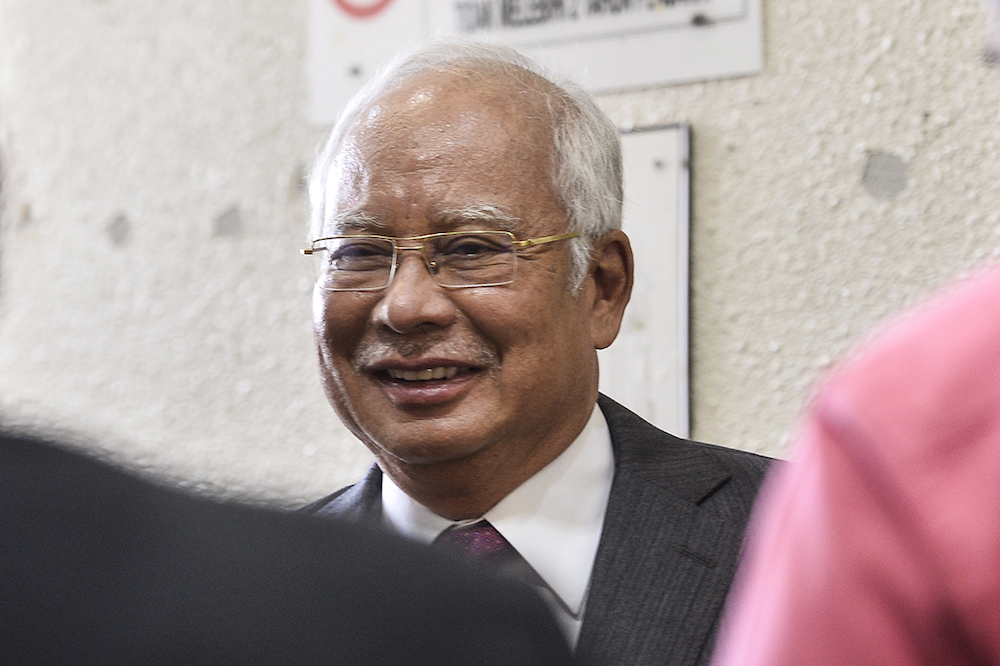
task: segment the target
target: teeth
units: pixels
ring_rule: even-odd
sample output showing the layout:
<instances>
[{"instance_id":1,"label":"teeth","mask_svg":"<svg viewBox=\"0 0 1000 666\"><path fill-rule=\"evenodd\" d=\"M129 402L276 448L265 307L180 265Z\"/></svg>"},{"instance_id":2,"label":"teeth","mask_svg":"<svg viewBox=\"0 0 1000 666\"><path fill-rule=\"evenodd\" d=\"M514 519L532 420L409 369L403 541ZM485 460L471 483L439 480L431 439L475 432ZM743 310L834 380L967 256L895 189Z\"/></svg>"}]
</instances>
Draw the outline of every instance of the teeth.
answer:
<instances>
[{"instance_id":1,"label":"teeth","mask_svg":"<svg viewBox=\"0 0 1000 666\"><path fill-rule=\"evenodd\" d=\"M392 369L388 370L389 376L394 379L408 381L424 381L445 379L449 379L455 376L459 371L458 367L451 366L449 367L439 367L420 370L404 370Z\"/></svg>"}]
</instances>

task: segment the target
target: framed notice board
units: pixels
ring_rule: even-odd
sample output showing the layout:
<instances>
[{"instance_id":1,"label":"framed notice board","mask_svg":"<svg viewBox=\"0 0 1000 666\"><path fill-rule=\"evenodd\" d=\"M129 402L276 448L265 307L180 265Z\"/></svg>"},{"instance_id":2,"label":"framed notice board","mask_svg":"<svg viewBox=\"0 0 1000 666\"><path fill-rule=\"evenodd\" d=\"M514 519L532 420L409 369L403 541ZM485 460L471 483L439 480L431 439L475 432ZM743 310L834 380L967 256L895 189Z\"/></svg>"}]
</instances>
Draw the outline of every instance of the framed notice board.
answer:
<instances>
[{"instance_id":1,"label":"framed notice board","mask_svg":"<svg viewBox=\"0 0 1000 666\"><path fill-rule=\"evenodd\" d=\"M376 69L398 51L420 40L438 36L452 36L499 41L521 49L596 93L760 73L763 66L762 0L309 0L307 68L310 88L309 117L317 124L332 124L348 99Z\"/></svg>"},{"instance_id":2,"label":"framed notice board","mask_svg":"<svg viewBox=\"0 0 1000 666\"><path fill-rule=\"evenodd\" d=\"M601 391L618 401L659 427L681 437L689 436L689 395L688 346L690 176L689 165L690 127L684 123L629 131L622 135L625 185L624 229L630 238L635 258L635 285L618 338L608 349L599 351Z\"/></svg>"}]
</instances>

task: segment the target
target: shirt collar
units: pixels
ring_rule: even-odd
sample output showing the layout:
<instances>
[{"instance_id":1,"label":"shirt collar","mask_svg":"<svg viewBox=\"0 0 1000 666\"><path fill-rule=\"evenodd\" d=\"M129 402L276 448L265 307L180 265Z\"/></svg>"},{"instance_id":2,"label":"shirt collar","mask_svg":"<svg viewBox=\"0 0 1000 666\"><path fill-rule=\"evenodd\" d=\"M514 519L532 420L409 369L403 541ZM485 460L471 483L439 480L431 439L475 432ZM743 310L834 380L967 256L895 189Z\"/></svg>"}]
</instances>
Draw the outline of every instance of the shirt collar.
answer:
<instances>
[{"instance_id":1,"label":"shirt collar","mask_svg":"<svg viewBox=\"0 0 1000 666\"><path fill-rule=\"evenodd\" d=\"M614 462L609 429L601 411L597 405L582 432L562 454L508 495L483 516L502 534L541 577L571 613L578 617L582 611L600 538L614 472ZM411 538L428 544L455 522L434 513L405 494L386 474L383 479L382 500L385 518L390 527ZM460 524L476 522L477 518Z\"/></svg>"}]
</instances>

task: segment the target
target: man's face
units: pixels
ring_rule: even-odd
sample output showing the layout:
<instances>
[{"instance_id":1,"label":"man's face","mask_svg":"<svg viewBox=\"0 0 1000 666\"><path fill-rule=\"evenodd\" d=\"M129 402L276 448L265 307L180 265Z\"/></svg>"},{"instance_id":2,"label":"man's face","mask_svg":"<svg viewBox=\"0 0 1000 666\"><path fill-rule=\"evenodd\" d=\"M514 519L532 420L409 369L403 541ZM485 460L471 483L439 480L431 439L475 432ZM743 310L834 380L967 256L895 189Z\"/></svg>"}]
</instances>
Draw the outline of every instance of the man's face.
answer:
<instances>
[{"instance_id":1,"label":"man's face","mask_svg":"<svg viewBox=\"0 0 1000 666\"><path fill-rule=\"evenodd\" d=\"M597 364L588 311L594 292L585 285L579 296L570 292L571 257L566 241L534 247L518 257L514 283L502 286L449 289L436 285L417 252L404 252L392 284L380 292L314 292L314 322L323 382L329 399L345 423L370 447L388 474L407 467L459 462L473 457L506 474L568 445L586 422L596 396ZM419 75L366 110L347 137L329 186L324 235L369 233L400 237L455 230L505 229L522 240L566 231L565 211L551 190L551 138L546 110L537 94L485 83L476 88L453 75L434 72ZM467 212L485 206L505 212L513 221L490 223Z\"/></svg>"}]
</instances>

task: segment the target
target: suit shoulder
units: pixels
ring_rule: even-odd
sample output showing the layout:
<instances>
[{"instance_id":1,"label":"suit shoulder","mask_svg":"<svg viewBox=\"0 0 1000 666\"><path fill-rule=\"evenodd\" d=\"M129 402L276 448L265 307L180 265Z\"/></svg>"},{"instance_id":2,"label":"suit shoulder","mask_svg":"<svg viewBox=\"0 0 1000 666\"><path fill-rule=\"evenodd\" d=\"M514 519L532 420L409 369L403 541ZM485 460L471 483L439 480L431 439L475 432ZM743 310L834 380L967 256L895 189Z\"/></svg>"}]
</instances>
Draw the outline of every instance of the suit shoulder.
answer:
<instances>
[{"instance_id":1,"label":"suit shoulder","mask_svg":"<svg viewBox=\"0 0 1000 666\"><path fill-rule=\"evenodd\" d=\"M736 474L762 478L769 468L776 463L780 464L782 462L757 453L714 444L688 440L682 440L691 446L696 447L728 468Z\"/></svg>"},{"instance_id":2,"label":"suit shoulder","mask_svg":"<svg viewBox=\"0 0 1000 666\"><path fill-rule=\"evenodd\" d=\"M725 485L750 499L754 497L773 459L750 452L684 439L663 431L605 396L600 396L599 403L610 428L618 468L667 488L699 504Z\"/></svg>"},{"instance_id":3,"label":"suit shoulder","mask_svg":"<svg viewBox=\"0 0 1000 666\"><path fill-rule=\"evenodd\" d=\"M312 515L324 512L325 508L332 504L336 504L336 500L353 488L357 484L353 484L343 488L320 499L314 501L300 508L298 511L305 514Z\"/></svg>"},{"instance_id":4,"label":"suit shoulder","mask_svg":"<svg viewBox=\"0 0 1000 666\"><path fill-rule=\"evenodd\" d=\"M363 479L357 483L343 488L300 509L304 513L316 516L338 518L355 522L373 524L381 520L381 490L382 474L377 465L372 465Z\"/></svg>"}]
</instances>

